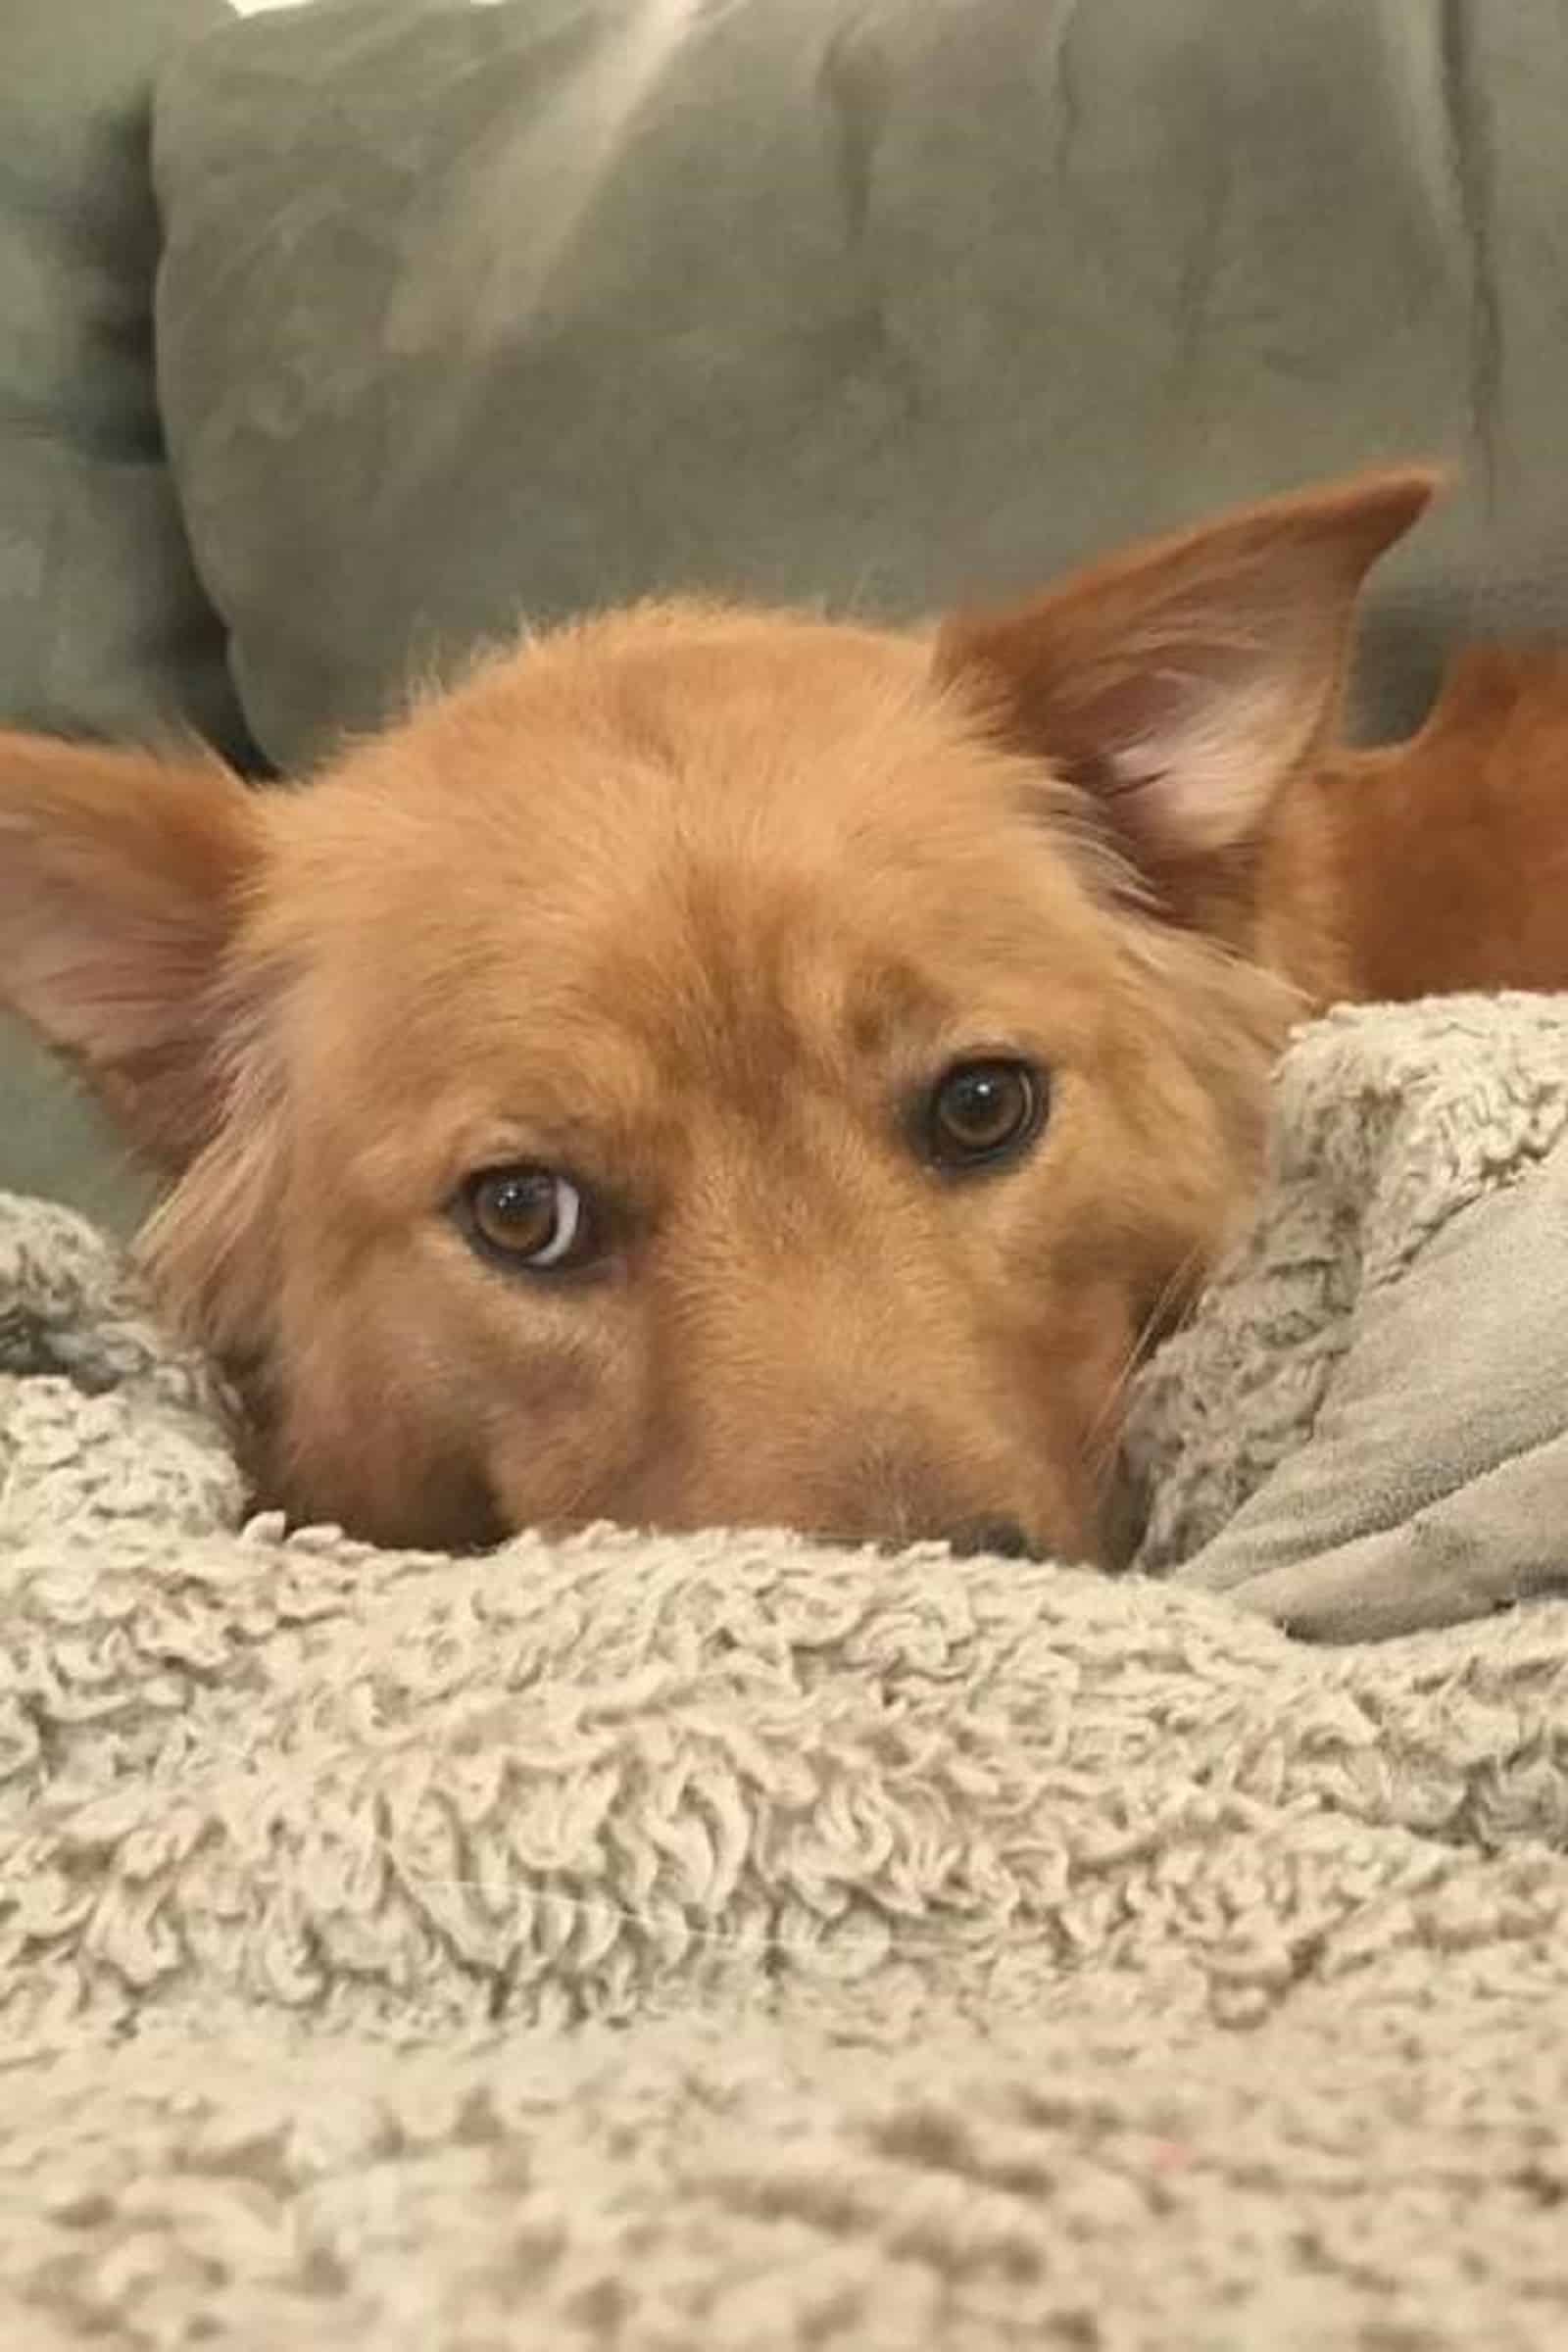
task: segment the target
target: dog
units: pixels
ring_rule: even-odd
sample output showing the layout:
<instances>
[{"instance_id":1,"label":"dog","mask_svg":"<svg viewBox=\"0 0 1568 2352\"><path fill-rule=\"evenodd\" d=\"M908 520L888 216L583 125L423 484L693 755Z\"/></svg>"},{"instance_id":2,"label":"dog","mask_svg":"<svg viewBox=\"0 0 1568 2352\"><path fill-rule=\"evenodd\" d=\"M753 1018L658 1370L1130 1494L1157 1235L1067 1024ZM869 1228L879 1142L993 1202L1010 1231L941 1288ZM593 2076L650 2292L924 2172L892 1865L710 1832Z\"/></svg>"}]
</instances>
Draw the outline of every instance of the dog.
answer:
<instances>
[{"instance_id":1,"label":"dog","mask_svg":"<svg viewBox=\"0 0 1568 2352\"><path fill-rule=\"evenodd\" d=\"M1256 1195L1270 1068L1294 1018L1335 998L1564 980L1562 767L1568 680L1558 662L1544 715L1539 671L1479 656L1421 738L1389 752L1347 751L1340 717L1357 596L1368 569L1427 507L1437 477L1404 468L1267 503L1101 563L1031 602L908 632L683 601L577 621L493 660L299 786L250 790L215 761L0 735L0 997L73 1059L168 1184L143 1250L161 1298L227 1370L244 1401L260 1498L380 1544L482 1547L524 1526L782 1524L842 1544L944 1540L959 1552L1103 1558L1122 1396L1132 1366L1188 1308Z\"/></svg>"}]
</instances>

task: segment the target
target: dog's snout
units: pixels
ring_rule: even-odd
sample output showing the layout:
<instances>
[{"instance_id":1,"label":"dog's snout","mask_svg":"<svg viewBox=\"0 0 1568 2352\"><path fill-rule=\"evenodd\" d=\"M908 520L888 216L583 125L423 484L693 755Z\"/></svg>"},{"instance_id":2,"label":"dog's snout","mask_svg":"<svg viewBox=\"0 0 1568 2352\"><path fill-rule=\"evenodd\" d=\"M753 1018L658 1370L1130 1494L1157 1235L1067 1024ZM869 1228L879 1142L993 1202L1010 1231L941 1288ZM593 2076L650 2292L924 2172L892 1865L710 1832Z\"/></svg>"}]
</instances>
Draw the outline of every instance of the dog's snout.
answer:
<instances>
[{"instance_id":1,"label":"dog's snout","mask_svg":"<svg viewBox=\"0 0 1568 2352\"><path fill-rule=\"evenodd\" d=\"M976 1519L964 1522L948 1533L950 1549L957 1556L992 1555L1008 1558L1030 1557L1033 1547L1025 1531L1015 1520L999 1517Z\"/></svg>"}]
</instances>

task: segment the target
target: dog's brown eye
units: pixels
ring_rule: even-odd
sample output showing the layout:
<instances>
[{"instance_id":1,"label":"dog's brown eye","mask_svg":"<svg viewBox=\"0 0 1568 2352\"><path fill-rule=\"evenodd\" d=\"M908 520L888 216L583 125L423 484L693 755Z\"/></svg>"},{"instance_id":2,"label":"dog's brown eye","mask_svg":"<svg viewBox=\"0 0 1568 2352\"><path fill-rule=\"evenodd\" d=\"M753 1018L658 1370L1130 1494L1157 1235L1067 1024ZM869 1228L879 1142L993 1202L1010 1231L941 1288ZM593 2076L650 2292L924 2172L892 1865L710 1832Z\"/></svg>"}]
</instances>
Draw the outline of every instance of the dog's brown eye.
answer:
<instances>
[{"instance_id":1,"label":"dog's brown eye","mask_svg":"<svg viewBox=\"0 0 1568 2352\"><path fill-rule=\"evenodd\" d=\"M1020 1149L1038 1132L1046 1102L1043 1077L1022 1061L999 1057L956 1063L942 1078L931 1096L926 1125L930 1155L941 1166L957 1169L982 1166Z\"/></svg>"},{"instance_id":2,"label":"dog's brown eye","mask_svg":"<svg viewBox=\"0 0 1568 2352\"><path fill-rule=\"evenodd\" d=\"M483 1171L468 1181L464 1197L466 1224L473 1239L486 1254L515 1265L541 1270L562 1266L583 1253L588 1235L583 1194L570 1180L544 1167L524 1164Z\"/></svg>"}]
</instances>

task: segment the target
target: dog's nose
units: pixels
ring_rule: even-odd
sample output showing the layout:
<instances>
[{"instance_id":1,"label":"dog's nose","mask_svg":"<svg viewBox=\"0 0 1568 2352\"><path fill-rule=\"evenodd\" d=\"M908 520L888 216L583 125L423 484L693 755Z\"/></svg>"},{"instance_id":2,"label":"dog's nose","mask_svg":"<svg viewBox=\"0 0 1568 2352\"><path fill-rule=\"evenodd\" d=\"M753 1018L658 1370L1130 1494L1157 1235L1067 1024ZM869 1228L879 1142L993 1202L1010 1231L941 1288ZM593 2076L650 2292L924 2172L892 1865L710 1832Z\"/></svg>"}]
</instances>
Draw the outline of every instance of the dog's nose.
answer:
<instances>
[{"instance_id":1,"label":"dog's nose","mask_svg":"<svg viewBox=\"0 0 1568 2352\"><path fill-rule=\"evenodd\" d=\"M950 1532L947 1539L952 1551L956 1556L993 1555L1009 1558L1028 1558L1033 1548L1023 1529L1016 1521L1005 1518L988 1518L965 1522Z\"/></svg>"}]
</instances>

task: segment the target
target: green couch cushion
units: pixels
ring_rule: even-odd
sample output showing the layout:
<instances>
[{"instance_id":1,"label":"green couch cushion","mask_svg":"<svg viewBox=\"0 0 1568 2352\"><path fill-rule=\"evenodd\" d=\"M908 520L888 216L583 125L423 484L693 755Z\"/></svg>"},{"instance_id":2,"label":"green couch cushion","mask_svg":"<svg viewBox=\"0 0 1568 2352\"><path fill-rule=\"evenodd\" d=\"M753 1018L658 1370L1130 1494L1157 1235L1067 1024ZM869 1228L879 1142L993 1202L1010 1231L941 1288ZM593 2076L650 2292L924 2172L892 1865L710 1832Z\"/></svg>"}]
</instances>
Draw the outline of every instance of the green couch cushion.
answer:
<instances>
[{"instance_id":1,"label":"green couch cushion","mask_svg":"<svg viewBox=\"0 0 1568 2352\"><path fill-rule=\"evenodd\" d=\"M1556 0L1412 8L1409 0L338 0L239 23L179 60L159 89L155 164L170 237L160 306L167 423L195 547L234 637L236 680L267 750L294 764L384 711L406 676L478 635L683 583L902 612L1021 585L1135 532L1344 468L1423 452L1464 460L1467 486L1382 581L1370 669L1374 717L1391 725L1418 710L1443 635L1463 626L1562 620L1568 594L1568 15Z\"/></svg>"},{"instance_id":2,"label":"green couch cushion","mask_svg":"<svg viewBox=\"0 0 1568 2352\"><path fill-rule=\"evenodd\" d=\"M0 57L0 721L68 733L149 736L191 724L231 750L243 742L243 726L225 676L222 629L194 573L163 447L156 401L151 311L159 233L148 164L152 80L160 61L195 34L230 20L219 0L4 0ZM128 1214L133 1195L118 1159L59 1075L8 1026L0 1026L0 1188L48 1191L109 1215Z\"/></svg>"},{"instance_id":3,"label":"green couch cushion","mask_svg":"<svg viewBox=\"0 0 1568 2352\"><path fill-rule=\"evenodd\" d=\"M184 724L232 746L239 726L226 677L222 629L193 571L166 458L157 404L151 310L160 237L148 161L152 82L160 61L198 33L232 20L220 0L6 0L0 86L0 717L63 733L149 736Z\"/></svg>"}]
</instances>

